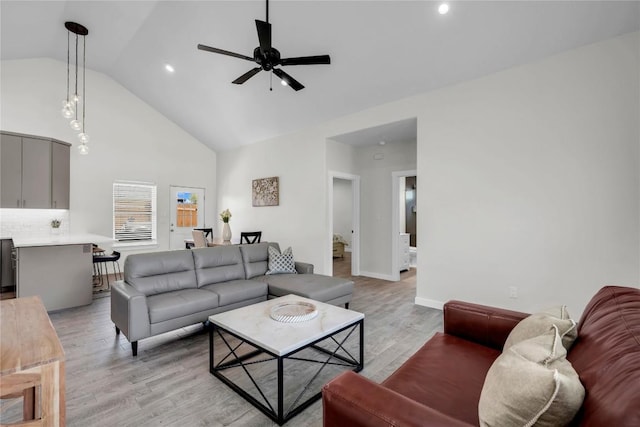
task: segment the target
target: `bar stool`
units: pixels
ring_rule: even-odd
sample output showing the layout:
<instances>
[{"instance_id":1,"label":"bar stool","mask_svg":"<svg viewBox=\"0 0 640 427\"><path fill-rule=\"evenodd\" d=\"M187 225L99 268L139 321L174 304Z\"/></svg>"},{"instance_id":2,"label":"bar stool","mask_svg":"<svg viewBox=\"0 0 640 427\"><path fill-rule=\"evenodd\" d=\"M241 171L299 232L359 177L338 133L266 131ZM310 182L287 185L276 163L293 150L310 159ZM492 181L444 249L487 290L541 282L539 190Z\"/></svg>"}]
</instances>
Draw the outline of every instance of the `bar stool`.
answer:
<instances>
[{"instance_id":1,"label":"bar stool","mask_svg":"<svg viewBox=\"0 0 640 427\"><path fill-rule=\"evenodd\" d=\"M94 267L99 268L100 274L100 286L103 286L103 277L107 276L106 277L107 283L107 290L110 289L109 277L108 276L109 272L107 263L111 262L113 266L114 275L116 280L122 280L122 272L120 268L118 260L119 260L121 255L120 252L114 251L110 255L100 254L94 254L93 259ZM103 274L102 267L104 263L104 272ZM118 279L118 274L119 272L120 278Z\"/></svg>"}]
</instances>

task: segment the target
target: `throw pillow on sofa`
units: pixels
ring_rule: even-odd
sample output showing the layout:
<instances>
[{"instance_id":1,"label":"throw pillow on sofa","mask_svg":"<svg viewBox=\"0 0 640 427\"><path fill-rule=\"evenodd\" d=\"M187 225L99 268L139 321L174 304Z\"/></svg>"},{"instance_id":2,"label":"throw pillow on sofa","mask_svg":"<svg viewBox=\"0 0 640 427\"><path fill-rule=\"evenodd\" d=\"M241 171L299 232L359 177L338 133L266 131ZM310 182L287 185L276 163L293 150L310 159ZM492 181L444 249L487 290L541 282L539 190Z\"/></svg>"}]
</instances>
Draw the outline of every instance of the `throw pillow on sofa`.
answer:
<instances>
[{"instance_id":1,"label":"throw pillow on sofa","mask_svg":"<svg viewBox=\"0 0 640 427\"><path fill-rule=\"evenodd\" d=\"M290 273L288 274L297 274L295 267L295 262L293 257L292 248L290 247L280 253L277 248L270 246L268 248L268 269L266 273L268 275Z\"/></svg>"},{"instance_id":2,"label":"throw pillow on sofa","mask_svg":"<svg viewBox=\"0 0 640 427\"><path fill-rule=\"evenodd\" d=\"M568 351L577 337L577 327L576 322L572 319L567 311L566 305L551 308L541 312L532 314L521 321L515 326L507 338L502 351L505 351L515 344L540 335L548 331L552 325L556 325L558 329L564 348Z\"/></svg>"},{"instance_id":3,"label":"throw pillow on sofa","mask_svg":"<svg viewBox=\"0 0 640 427\"><path fill-rule=\"evenodd\" d=\"M581 407L585 394L585 390L571 364L566 358L566 351L562 344L558 327L553 325L547 333L515 344L499 356L491 366L485 379L478 406L480 423L482 427L509 426L565 426L571 421Z\"/></svg>"}]
</instances>

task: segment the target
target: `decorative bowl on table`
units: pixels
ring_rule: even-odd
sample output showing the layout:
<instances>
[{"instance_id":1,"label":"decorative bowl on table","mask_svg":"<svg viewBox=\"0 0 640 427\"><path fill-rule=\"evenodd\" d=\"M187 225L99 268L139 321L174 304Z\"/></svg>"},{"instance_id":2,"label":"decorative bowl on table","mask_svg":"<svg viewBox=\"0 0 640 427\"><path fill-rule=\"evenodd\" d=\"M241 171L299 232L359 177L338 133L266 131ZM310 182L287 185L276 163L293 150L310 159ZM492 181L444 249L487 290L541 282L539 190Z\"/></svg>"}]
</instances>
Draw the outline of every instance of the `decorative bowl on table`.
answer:
<instances>
[{"instance_id":1,"label":"decorative bowl on table","mask_svg":"<svg viewBox=\"0 0 640 427\"><path fill-rule=\"evenodd\" d=\"M318 311L315 305L310 303L299 301L295 301L291 302L286 302L277 304L271 308L270 315L271 318L277 321L285 323L295 323L304 322L313 319L318 315Z\"/></svg>"}]
</instances>

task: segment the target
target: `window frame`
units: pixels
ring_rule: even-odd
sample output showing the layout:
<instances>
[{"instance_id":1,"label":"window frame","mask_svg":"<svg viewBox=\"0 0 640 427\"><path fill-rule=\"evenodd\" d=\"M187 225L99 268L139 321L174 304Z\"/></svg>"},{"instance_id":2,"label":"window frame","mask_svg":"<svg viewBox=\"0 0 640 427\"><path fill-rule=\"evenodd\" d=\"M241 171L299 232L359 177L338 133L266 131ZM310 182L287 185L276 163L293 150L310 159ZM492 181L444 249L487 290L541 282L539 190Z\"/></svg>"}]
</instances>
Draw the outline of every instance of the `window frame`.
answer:
<instances>
[{"instance_id":1,"label":"window frame","mask_svg":"<svg viewBox=\"0 0 640 427\"><path fill-rule=\"evenodd\" d=\"M145 247L157 245L157 218L158 214L157 203L157 187L156 183L128 181L114 181L112 187L112 234L114 241L113 247ZM117 209L117 200L125 196L127 187L130 187L132 193L137 190L141 192L150 191L148 199L140 199L149 203L149 209L142 213L151 215L151 220L143 222L143 226L149 225L151 231L151 237L143 239L122 239L122 233L118 231L118 227L121 227L121 219L117 219L117 215L124 213L129 215L133 215L132 213Z\"/></svg>"}]
</instances>

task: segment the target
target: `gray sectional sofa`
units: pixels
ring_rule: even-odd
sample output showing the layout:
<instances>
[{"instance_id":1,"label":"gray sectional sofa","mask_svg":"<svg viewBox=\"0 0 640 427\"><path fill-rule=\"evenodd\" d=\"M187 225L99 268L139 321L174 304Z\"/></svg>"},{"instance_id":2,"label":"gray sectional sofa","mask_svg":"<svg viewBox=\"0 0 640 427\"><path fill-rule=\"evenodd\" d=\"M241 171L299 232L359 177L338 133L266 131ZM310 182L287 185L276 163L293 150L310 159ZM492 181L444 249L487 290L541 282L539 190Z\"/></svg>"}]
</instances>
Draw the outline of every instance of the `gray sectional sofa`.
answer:
<instances>
[{"instance_id":1,"label":"gray sectional sofa","mask_svg":"<svg viewBox=\"0 0 640 427\"><path fill-rule=\"evenodd\" d=\"M114 283L111 292L111 318L115 325L116 335L122 331L132 345L132 353L136 357L139 340L200 322L206 322L210 315L257 303L270 298L293 294L336 305L344 304L347 309L353 293L353 282L346 279L313 274L313 265L296 261L296 274L265 275L268 265L268 246L279 246L274 242L258 244L223 246L196 249L128 255L124 267L124 280Z\"/></svg>"}]
</instances>

